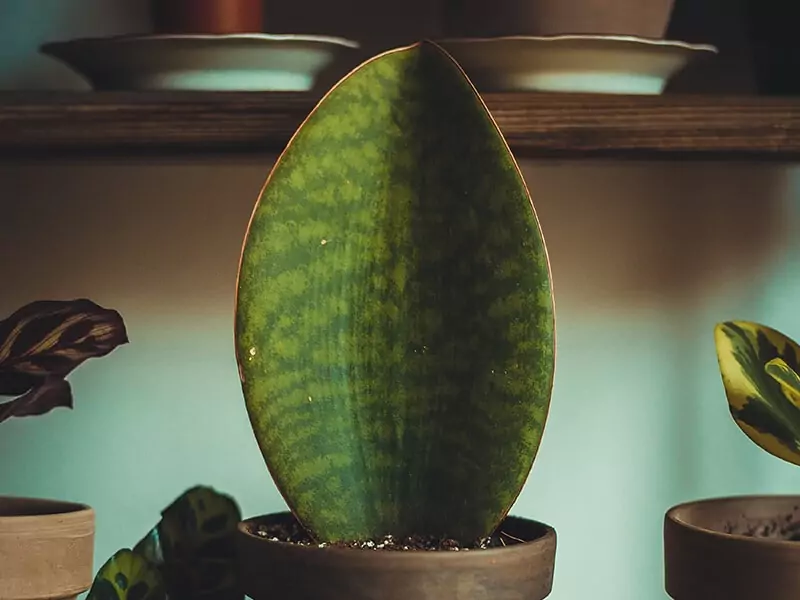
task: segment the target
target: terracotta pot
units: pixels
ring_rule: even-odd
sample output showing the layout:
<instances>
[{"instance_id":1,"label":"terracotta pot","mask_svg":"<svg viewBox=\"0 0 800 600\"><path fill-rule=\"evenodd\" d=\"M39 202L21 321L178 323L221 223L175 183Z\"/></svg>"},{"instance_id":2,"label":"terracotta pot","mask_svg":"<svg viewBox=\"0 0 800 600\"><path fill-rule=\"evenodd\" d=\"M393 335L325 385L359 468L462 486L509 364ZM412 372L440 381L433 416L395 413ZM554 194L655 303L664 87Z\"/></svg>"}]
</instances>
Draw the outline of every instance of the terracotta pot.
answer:
<instances>
[{"instance_id":1,"label":"terracotta pot","mask_svg":"<svg viewBox=\"0 0 800 600\"><path fill-rule=\"evenodd\" d=\"M800 541L790 541L792 536L800 534L800 496L753 496L712 499L679 505L666 513L664 530L666 591L675 600L795 600L800 597Z\"/></svg>"},{"instance_id":2,"label":"terracotta pot","mask_svg":"<svg viewBox=\"0 0 800 600\"><path fill-rule=\"evenodd\" d=\"M151 0L151 12L153 24L156 33L189 34L225 34L254 33L263 31L263 0Z\"/></svg>"},{"instance_id":3,"label":"terracotta pot","mask_svg":"<svg viewBox=\"0 0 800 600\"><path fill-rule=\"evenodd\" d=\"M254 600L289 598L293 600L489 600L542 600L551 593L556 545L556 532L548 526L534 521L510 517L501 526L503 531L527 542L496 549L464 551L390 551L347 549L299 545L272 541L254 534L258 526L291 521L290 513L280 513L243 521L239 526L238 545L241 579L246 595Z\"/></svg>"},{"instance_id":4,"label":"terracotta pot","mask_svg":"<svg viewBox=\"0 0 800 600\"><path fill-rule=\"evenodd\" d=\"M93 579L94 511L87 506L57 501L22 498L0 497L0 597L4 600L57 600L73 598L89 588Z\"/></svg>"},{"instance_id":5,"label":"terracotta pot","mask_svg":"<svg viewBox=\"0 0 800 600\"><path fill-rule=\"evenodd\" d=\"M566 34L587 34L630 35L652 38L663 38L668 26L674 0L444 0L444 10L442 28L445 37L492 37L518 35L544 36Z\"/></svg>"}]
</instances>

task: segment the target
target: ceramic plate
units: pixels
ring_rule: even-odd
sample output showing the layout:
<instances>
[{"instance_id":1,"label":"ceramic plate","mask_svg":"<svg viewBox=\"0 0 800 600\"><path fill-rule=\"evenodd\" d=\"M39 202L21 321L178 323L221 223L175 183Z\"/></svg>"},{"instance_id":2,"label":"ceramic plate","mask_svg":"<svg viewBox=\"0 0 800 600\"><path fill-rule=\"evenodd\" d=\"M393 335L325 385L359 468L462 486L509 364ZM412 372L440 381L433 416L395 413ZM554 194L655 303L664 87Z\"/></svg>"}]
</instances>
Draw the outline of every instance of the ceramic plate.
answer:
<instances>
[{"instance_id":1,"label":"ceramic plate","mask_svg":"<svg viewBox=\"0 0 800 600\"><path fill-rule=\"evenodd\" d=\"M85 39L45 44L41 49L43 53L60 60L85 77L96 90L180 90L235 91L306 91L312 89L320 74L344 54L358 47L358 42L333 37L305 35L238 34L234 35L156 35Z\"/></svg>"},{"instance_id":2,"label":"ceramic plate","mask_svg":"<svg viewBox=\"0 0 800 600\"><path fill-rule=\"evenodd\" d=\"M628 36L562 35L549 37L514 37L447 39L437 42L457 60L479 90L484 92L543 91L628 94L660 94L671 77L677 73L696 55L717 53L716 47L708 45L696 45L673 41L647 39Z\"/></svg>"}]
</instances>

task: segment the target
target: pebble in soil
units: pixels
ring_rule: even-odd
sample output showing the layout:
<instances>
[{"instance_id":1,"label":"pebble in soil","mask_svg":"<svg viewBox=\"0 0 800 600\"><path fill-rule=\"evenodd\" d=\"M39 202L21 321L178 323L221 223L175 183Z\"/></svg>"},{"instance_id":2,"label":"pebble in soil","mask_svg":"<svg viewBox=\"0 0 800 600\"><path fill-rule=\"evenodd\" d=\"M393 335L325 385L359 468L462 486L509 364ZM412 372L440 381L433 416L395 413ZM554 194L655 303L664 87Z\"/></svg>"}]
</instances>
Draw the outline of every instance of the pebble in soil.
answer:
<instances>
[{"instance_id":1,"label":"pebble in soil","mask_svg":"<svg viewBox=\"0 0 800 600\"><path fill-rule=\"evenodd\" d=\"M800 541L800 521L796 520L796 515L793 513L785 516L783 519L777 519L766 521L761 521L744 525L741 523L727 523L724 529L724 533L750 537L783 541L791 541L795 542ZM799 507L795 507L796 512Z\"/></svg>"},{"instance_id":2,"label":"pebble in soil","mask_svg":"<svg viewBox=\"0 0 800 600\"><path fill-rule=\"evenodd\" d=\"M297 521L290 522L258 525L254 531L255 535L273 541L308 546L361 549L369 550L412 551L461 551L480 550L510 546L524 541L500 530L492 535L478 540L470 546L463 545L453 539L445 537L433 537L411 536L400 538L388 535L380 539L373 540L327 543L318 543L313 540L306 531Z\"/></svg>"}]
</instances>

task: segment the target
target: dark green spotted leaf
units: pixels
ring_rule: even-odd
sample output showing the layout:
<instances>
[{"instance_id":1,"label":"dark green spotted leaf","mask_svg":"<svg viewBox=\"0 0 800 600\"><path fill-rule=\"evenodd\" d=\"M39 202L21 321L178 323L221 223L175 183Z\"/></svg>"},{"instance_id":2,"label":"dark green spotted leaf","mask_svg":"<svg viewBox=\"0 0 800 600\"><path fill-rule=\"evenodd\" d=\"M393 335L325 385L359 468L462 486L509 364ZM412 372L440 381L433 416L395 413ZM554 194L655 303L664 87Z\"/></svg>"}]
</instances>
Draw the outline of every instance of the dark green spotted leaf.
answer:
<instances>
[{"instance_id":1,"label":"dark green spotted leaf","mask_svg":"<svg viewBox=\"0 0 800 600\"><path fill-rule=\"evenodd\" d=\"M236 528L241 519L240 509L232 498L205 486L197 486L185 492L163 511L161 520L133 549L144 556L161 570L171 600L235 600L243 598L236 570L235 540Z\"/></svg>"},{"instance_id":2,"label":"dark green spotted leaf","mask_svg":"<svg viewBox=\"0 0 800 600\"><path fill-rule=\"evenodd\" d=\"M85 298L68 301L35 301L21 308L0 323L0 396L19 396L0 405L0 422L12 417L32 416L44 414L57 407L72 407L72 396L69 384L63 379L73 370L89 358L107 355L118 346L128 342L125 326L118 312L101 307Z\"/></svg>"},{"instance_id":3,"label":"dark green spotted leaf","mask_svg":"<svg viewBox=\"0 0 800 600\"><path fill-rule=\"evenodd\" d=\"M446 535L470 541L495 529L519 494L535 458L548 412L554 368L554 313L547 253L528 191L508 146L477 93L456 63L435 44L421 43L370 59L331 89L299 129L273 169L251 219L241 258L236 309L236 348L247 409L262 452L277 485L295 514L320 540L365 539L390 534Z\"/></svg>"},{"instance_id":4,"label":"dark green spotted leaf","mask_svg":"<svg viewBox=\"0 0 800 600\"><path fill-rule=\"evenodd\" d=\"M778 331L756 323L741 321L732 321L719 324L714 331L719 364L731 414L737 424L750 439L766 451L786 461L800 465L800 380L797 375L800 349L795 342Z\"/></svg>"},{"instance_id":5,"label":"dark green spotted leaf","mask_svg":"<svg viewBox=\"0 0 800 600\"><path fill-rule=\"evenodd\" d=\"M154 565L150 564L145 558L129 549L122 549L113 555L99 570L87 596L87 600L166 600L167 598L161 575Z\"/></svg>"}]
</instances>

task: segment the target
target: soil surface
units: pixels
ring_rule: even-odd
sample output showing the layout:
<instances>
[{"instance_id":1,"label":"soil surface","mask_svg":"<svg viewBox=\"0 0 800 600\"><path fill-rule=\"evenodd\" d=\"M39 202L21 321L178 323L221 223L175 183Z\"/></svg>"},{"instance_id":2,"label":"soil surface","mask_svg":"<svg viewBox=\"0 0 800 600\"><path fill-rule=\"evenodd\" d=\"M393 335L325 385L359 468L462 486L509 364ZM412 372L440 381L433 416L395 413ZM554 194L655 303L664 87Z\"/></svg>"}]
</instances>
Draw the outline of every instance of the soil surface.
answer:
<instances>
[{"instance_id":1,"label":"soil surface","mask_svg":"<svg viewBox=\"0 0 800 600\"><path fill-rule=\"evenodd\" d=\"M316 543L300 524L295 520L290 522L265 525L260 525L254 530L255 535L275 541L308 546L361 549L366 550L415 551L465 551L498 548L525 542L505 532L499 531L491 536L478 540L470 546L463 545L455 540L445 537L433 537L413 536L398 538L388 535L380 539L374 540L328 543Z\"/></svg>"},{"instance_id":2,"label":"soil surface","mask_svg":"<svg viewBox=\"0 0 800 600\"><path fill-rule=\"evenodd\" d=\"M766 520L752 521L744 521L736 523L727 523L724 529L724 533L780 541L791 541L796 542L800 541L800 521L798 521L796 512L800 507L795 507L795 512L780 518Z\"/></svg>"}]
</instances>

